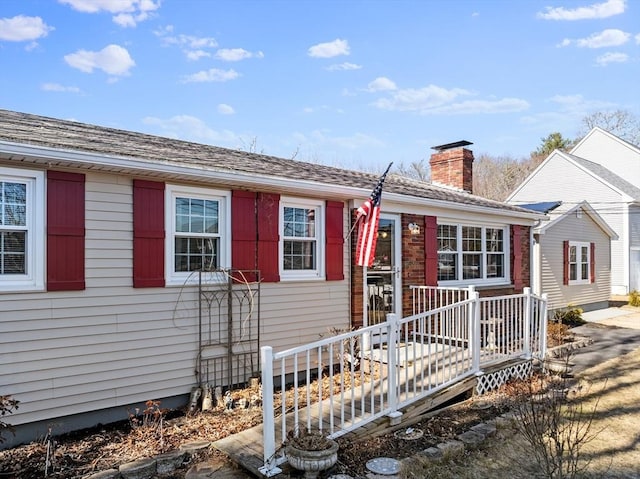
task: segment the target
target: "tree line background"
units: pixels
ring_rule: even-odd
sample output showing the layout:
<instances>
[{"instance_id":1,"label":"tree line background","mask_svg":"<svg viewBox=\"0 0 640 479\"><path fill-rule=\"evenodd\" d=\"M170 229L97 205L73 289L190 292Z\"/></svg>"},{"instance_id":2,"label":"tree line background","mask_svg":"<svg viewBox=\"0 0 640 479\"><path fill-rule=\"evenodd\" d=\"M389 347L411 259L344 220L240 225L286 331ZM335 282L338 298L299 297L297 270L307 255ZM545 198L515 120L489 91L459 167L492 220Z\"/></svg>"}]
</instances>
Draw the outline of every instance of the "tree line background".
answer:
<instances>
[{"instance_id":1,"label":"tree line background","mask_svg":"<svg viewBox=\"0 0 640 479\"><path fill-rule=\"evenodd\" d=\"M556 149L567 152L575 145L593 128L597 126L636 146L640 145L640 119L629 112L624 110L594 112L581 120L578 136L574 138L566 138L556 131L541 139L540 148L530 153L529 158L514 158L507 156L492 156L484 153L475 159L473 169L473 194L479 196L500 201L504 201L529 174ZM424 181L430 181L430 171L428 158L406 165L402 163L397 166L393 172L400 175Z\"/></svg>"}]
</instances>

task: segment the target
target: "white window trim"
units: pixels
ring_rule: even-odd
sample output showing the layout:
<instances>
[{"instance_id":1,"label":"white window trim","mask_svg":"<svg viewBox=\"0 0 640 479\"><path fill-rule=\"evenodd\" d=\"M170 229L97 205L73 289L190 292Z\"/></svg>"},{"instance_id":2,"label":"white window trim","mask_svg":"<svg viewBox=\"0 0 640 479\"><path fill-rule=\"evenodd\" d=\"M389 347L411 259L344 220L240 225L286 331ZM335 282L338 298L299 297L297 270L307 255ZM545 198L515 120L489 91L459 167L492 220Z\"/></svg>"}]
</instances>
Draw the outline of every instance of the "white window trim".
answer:
<instances>
[{"instance_id":1,"label":"white window trim","mask_svg":"<svg viewBox=\"0 0 640 479\"><path fill-rule=\"evenodd\" d=\"M438 226L456 226L456 239L457 247L456 254L458 259L457 264L457 276L461 279L451 280L438 280L438 284L442 286L466 286L470 285L489 286L511 284L510 260L511 256L510 251L510 226L506 225L467 223L447 222L438 223ZM482 266L483 276L487 275L487 259L486 240L486 229L499 229L503 231L504 257L504 276L495 278L485 278L463 279L462 250L462 227L475 227L482 228Z\"/></svg>"},{"instance_id":2,"label":"white window trim","mask_svg":"<svg viewBox=\"0 0 640 479\"><path fill-rule=\"evenodd\" d=\"M231 195L230 191L175 185L166 185L165 198L165 282L166 286L181 286L187 284L197 284L199 280L199 274L195 272L174 272L175 260L175 198L184 197L213 200L219 201L219 233L220 241L219 266L221 270L230 268L231 258ZM212 283L223 282L227 280L224 274L207 274L206 283Z\"/></svg>"},{"instance_id":3,"label":"white window trim","mask_svg":"<svg viewBox=\"0 0 640 479\"><path fill-rule=\"evenodd\" d=\"M306 280L325 280L325 202L321 200L304 199L289 197L281 197L279 208L279 272L281 281ZM293 271L284 269L284 207L316 209L316 269L314 270L297 270Z\"/></svg>"},{"instance_id":4,"label":"white window trim","mask_svg":"<svg viewBox=\"0 0 640 479\"><path fill-rule=\"evenodd\" d=\"M587 278L585 279L579 278L581 279L571 280L569 271L569 275L568 286L590 284L591 280L590 276L591 274L591 245L589 242L585 242L569 241L569 256L571 247L576 247L576 272L577 276L580 276L581 269L582 263L581 259L580 250L583 246L587 248L587 259L586 263L587 267ZM566 261L570 264L570 257Z\"/></svg>"},{"instance_id":5,"label":"white window trim","mask_svg":"<svg viewBox=\"0 0 640 479\"><path fill-rule=\"evenodd\" d=\"M35 291L43 291L45 287L44 282L45 258L45 172L30 170L7 168L0 167L0 180L10 182L17 182L26 183L27 205L26 223L27 235L26 258L26 275L0 275L0 292Z\"/></svg>"}]
</instances>

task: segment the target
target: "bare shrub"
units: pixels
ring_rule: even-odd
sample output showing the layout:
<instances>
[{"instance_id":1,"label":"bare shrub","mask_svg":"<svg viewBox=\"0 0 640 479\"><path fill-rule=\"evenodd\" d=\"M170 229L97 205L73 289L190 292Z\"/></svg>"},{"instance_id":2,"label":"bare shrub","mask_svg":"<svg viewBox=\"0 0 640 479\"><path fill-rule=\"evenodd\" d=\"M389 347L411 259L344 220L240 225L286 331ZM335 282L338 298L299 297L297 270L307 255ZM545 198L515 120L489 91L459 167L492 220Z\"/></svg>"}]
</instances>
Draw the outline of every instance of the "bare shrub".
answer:
<instances>
[{"instance_id":1,"label":"bare shrub","mask_svg":"<svg viewBox=\"0 0 640 479\"><path fill-rule=\"evenodd\" d=\"M528 392L520 397L514 409L515 427L529 444L531 452L539 464L545 477L552 479L573 479L585 472L590 463L581 456L584 446L594 439L600 431L592 431L592 425L596 415L598 400L588 407L581 397L566 397L570 386L567 379L557 377L539 392L535 392L541 389L532 385ZM570 359L566 357L567 367Z\"/></svg>"}]
</instances>

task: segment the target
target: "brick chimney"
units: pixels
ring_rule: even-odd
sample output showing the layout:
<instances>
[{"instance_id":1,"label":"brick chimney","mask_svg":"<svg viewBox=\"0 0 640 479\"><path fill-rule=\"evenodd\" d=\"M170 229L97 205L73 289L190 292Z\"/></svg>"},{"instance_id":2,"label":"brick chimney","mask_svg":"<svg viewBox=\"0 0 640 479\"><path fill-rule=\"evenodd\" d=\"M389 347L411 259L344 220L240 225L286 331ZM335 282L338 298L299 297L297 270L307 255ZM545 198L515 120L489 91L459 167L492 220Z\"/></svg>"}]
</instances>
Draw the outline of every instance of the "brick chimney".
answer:
<instances>
[{"instance_id":1,"label":"brick chimney","mask_svg":"<svg viewBox=\"0 0 640 479\"><path fill-rule=\"evenodd\" d=\"M432 147L436 152L432 154L430 159L431 175L431 182L437 185L446 186L472 193L472 183L473 179L472 164L474 160L473 152L465 147L473 143L464 140L456 142Z\"/></svg>"}]
</instances>

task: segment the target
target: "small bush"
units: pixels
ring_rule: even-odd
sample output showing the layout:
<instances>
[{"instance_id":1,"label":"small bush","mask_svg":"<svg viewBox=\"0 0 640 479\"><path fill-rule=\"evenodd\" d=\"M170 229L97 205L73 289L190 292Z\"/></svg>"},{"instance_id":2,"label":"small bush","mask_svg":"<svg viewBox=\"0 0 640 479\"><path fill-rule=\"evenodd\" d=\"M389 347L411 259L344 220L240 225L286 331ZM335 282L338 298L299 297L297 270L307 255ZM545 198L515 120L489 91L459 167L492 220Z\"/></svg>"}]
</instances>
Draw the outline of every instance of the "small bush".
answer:
<instances>
[{"instance_id":1,"label":"small bush","mask_svg":"<svg viewBox=\"0 0 640 479\"><path fill-rule=\"evenodd\" d=\"M567 308L556 310L554 313L554 320L561 323L571 327L579 326L586 323L586 322L582 317L583 310L581 308L570 305L568 305Z\"/></svg>"},{"instance_id":2,"label":"small bush","mask_svg":"<svg viewBox=\"0 0 640 479\"><path fill-rule=\"evenodd\" d=\"M629 305L635 307L640 307L640 293L636 290L634 290L630 292L629 297Z\"/></svg>"},{"instance_id":3,"label":"small bush","mask_svg":"<svg viewBox=\"0 0 640 479\"><path fill-rule=\"evenodd\" d=\"M574 337L569 331L569 326L560 322L554 321L549 321L547 328L547 334L548 346L551 347L557 346L565 343Z\"/></svg>"},{"instance_id":4,"label":"small bush","mask_svg":"<svg viewBox=\"0 0 640 479\"><path fill-rule=\"evenodd\" d=\"M0 396L0 417L10 414L18 409L19 401L14 399L9 395ZM5 440L3 436L4 431L7 430L10 432L13 432L13 428L11 425L0 419L0 444L2 444Z\"/></svg>"}]
</instances>

